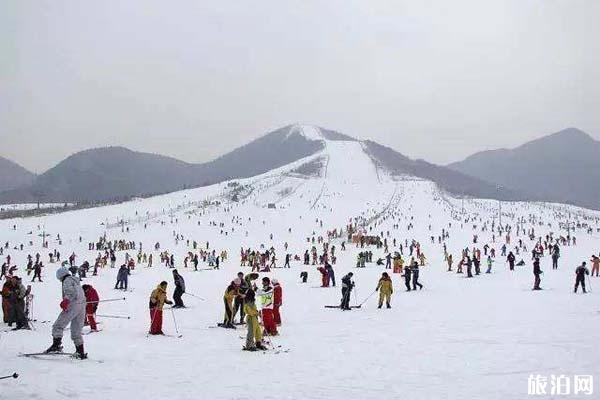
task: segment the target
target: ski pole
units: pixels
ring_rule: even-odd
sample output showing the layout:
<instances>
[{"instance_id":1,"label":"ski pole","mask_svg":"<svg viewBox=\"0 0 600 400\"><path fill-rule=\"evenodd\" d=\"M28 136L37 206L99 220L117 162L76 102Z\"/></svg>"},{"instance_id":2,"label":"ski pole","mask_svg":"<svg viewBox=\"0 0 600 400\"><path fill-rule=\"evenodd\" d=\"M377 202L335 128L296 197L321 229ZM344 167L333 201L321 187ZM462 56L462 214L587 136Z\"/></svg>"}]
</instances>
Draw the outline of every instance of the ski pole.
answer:
<instances>
[{"instance_id":1,"label":"ski pole","mask_svg":"<svg viewBox=\"0 0 600 400\"><path fill-rule=\"evenodd\" d=\"M101 302L105 302L120 301L126 300L126 298L124 296L123 298L105 299L106 300L92 301L86 302L86 304L92 304Z\"/></svg>"},{"instance_id":2,"label":"ski pole","mask_svg":"<svg viewBox=\"0 0 600 400\"><path fill-rule=\"evenodd\" d=\"M0 377L0 380L11 378L17 379L19 376L20 375L16 373L16 372L11 375L3 376Z\"/></svg>"},{"instance_id":3,"label":"ski pole","mask_svg":"<svg viewBox=\"0 0 600 400\"><path fill-rule=\"evenodd\" d=\"M370 297L378 291L376 290L372 292L363 302L358 305L361 306L370 298Z\"/></svg>"},{"instance_id":4,"label":"ski pole","mask_svg":"<svg viewBox=\"0 0 600 400\"><path fill-rule=\"evenodd\" d=\"M184 292L184 294L186 294L198 299L202 301L203 301L207 300L199 296L192 294L193 293Z\"/></svg>"},{"instance_id":5,"label":"ski pole","mask_svg":"<svg viewBox=\"0 0 600 400\"><path fill-rule=\"evenodd\" d=\"M171 306L170 311L171 309L172 316L174 323L176 331L176 332L179 336L180 333L178 329L178 326L176 320L175 314L173 309Z\"/></svg>"},{"instance_id":6,"label":"ski pole","mask_svg":"<svg viewBox=\"0 0 600 400\"><path fill-rule=\"evenodd\" d=\"M126 316L110 315L102 315L98 314L97 317L109 318L126 319L131 319L131 317L130 316Z\"/></svg>"}]
</instances>

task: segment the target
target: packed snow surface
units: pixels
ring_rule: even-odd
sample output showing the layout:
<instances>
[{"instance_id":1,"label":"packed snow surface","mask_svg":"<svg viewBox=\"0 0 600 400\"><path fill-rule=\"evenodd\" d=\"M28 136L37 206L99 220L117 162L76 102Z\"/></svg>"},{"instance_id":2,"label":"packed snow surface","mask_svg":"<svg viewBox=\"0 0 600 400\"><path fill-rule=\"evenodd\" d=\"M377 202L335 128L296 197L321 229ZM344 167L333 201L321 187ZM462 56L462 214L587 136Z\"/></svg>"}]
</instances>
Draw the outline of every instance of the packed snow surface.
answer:
<instances>
[{"instance_id":1,"label":"packed snow surface","mask_svg":"<svg viewBox=\"0 0 600 400\"><path fill-rule=\"evenodd\" d=\"M522 399L527 397L527 380L530 374L585 374L600 379L600 326L596 277L591 279L592 293L573 294L574 268L599 251L597 212L554 204L502 203L502 223L514 225L523 217L522 229L535 228L536 238L552 232L556 236L568 234L558 223L573 223L577 246L563 246L558 270L552 270L549 256L542 257L542 291L531 291L533 279L530 252L520 254L527 264L511 273L499 251L505 238L480 229L485 224L498 223L498 202L487 200L459 200L441 192L433 183L411 178L397 179L376 168L358 142L326 141L317 128L298 126L306 137L325 141L323 152L257 177L120 204L32 218L0 221L0 241L11 243L3 257L9 253L26 283L26 255L40 253L44 262L43 283L32 283L34 330L0 334L1 375L19 372L19 380L1 381L0 397L8 399L130 399L153 398L194 399ZM251 272L239 263L240 248L275 248L279 267L285 258L284 242L289 244L288 253L300 256L313 245L307 241L343 228L357 217L366 233L384 236L390 244L390 252L399 251L399 244L418 240L428 260L420 275L424 290L407 292L400 274L392 274L394 289L391 309L377 309L377 293L371 296L385 267L369 263L365 269L355 269L359 249L344 236L333 240L338 258L334 266L338 287L321 288L318 267L293 260L291 269L278 268L263 274L279 280L283 288L282 325L272 343L289 352L242 352L244 326L234 330L211 328L223 320L223 292L239 271ZM142 243L144 252L153 253L154 266L137 265L131 276L127 293L113 289L117 270L106 267L83 281L94 286L103 299L125 297L126 301L101 303L97 314L131 316L131 320L98 317L103 331L84 336L90 360L53 359L41 360L19 357L20 352L44 351L51 343L51 325L60 311L61 291L54 274L59 264L48 264L48 253L58 248L64 260L75 251L77 265L86 260L93 264L98 252L88 250L88 244L103 236ZM149 326L148 297L161 280L169 281L169 299L173 289L172 271L160 263L159 251L173 252L178 270L184 277L189 295L183 295L188 309L164 310L164 332L175 335L174 317L181 336L146 337ZM458 263L461 249L491 245L497 253L492 273L470 279L448 270L438 238L444 228L450 233L445 245ZM229 255L219 270L211 270L202 262L198 273L182 265L193 241ZM344 312L323 306L340 304L340 278L352 270L356 287L350 304L365 302L362 308ZM289 171L318 158L326 159L320 177L302 177ZM511 247L521 238L530 251L535 243L523 234L513 235ZM382 249L371 246L374 261L385 256ZM49 249L41 249L43 231L49 235ZM65 331L64 348L72 352L73 345ZM308 284L300 283L300 271L309 272ZM117 252L117 266L124 262L126 251ZM576 228L577 222L594 227L591 235L583 226ZM236 189L238 202L231 200Z\"/></svg>"}]
</instances>

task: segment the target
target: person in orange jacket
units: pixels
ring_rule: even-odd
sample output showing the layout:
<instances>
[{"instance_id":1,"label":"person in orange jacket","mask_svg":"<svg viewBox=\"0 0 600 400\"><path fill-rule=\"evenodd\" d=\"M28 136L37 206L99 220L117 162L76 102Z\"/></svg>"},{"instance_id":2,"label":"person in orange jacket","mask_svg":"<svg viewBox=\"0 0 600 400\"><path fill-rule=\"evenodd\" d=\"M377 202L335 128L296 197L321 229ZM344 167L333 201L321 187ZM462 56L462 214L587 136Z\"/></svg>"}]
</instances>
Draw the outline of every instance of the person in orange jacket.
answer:
<instances>
[{"instance_id":1,"label":"person in orange jacket","mask_svg":"<svg viewBox=\"0 0 600 400\"><path fill-rule=\"evenodd\" d=\"M162 331L163 309L164 304L174 304L169 300L167 298L167 294L166 290L168 285L166 281L162 281L152 292L150 297L149 304L151 321L151 325L150 329L149 334L156 335L165 335Z\"/></svg>"},{"instance_id":2,"label":"person in orange jacket","mask_svg":"<svg viewBox=\"0 0 600 400\"><path fill-rule=\"evenodd\" d=\"M275 324L281 325L280 308L282 304L282 288L277 279L272 279L273 287L273 297L274 295L273 304L273 315Z\"/></svg>"}]
</instances>

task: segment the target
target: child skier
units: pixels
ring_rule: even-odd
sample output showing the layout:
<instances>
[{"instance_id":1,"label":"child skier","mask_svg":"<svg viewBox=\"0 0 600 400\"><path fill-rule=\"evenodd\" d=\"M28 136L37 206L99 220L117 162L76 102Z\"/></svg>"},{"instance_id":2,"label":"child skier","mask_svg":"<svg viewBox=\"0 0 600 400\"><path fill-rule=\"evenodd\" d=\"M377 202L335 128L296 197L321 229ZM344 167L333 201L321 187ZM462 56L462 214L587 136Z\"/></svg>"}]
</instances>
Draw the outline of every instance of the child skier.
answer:
<instances>
[{"instance_id":1,"label":"child skier","mask_svg":"<svg viewBox=\"0 0 600 400\"><path fill-rule=\"evenodd\" d=\"M258 293L261 301L261 312L265 333L270 336L274 336L278 335L277 327L274 319L273 306L273 289L270 280L267 276L262 279L262 290Z\"/></svg>"},{"instance_id":2,"label":"child skier","mask_svg":"<svg viewBox=\"0 0 600 400\"><path fill-rule=\"evenodd\" d=\"M262 343L262 332L258 317L259 313L255 303L255 294L253 288L248 288L244 296L244 311L246 315L247 331L246 344L243 350L251 351L262 350L268 350Z\"/></svg>"},{"instance_id":3,"label":"child skier","mask_svg":"<svg viewBox=\"0 0 600 400\"><path fill-rule=\"evenodd\" d=\"M163 308L164 304L172 305L173 303L167 299L167 294L166 290L168 285L166 281L162 281L152 292L150 297L149 304L151 323L149 334L156 335L165 335L162 331Z\"/></svg>"},{"instance_id":4,"label":"child skier","mask_svg":"<svg viewBox=\"0 0 600 400\"><path fill-rule=\"evenodd\" d=\"M92 286L88 284L83 284L82 288L84 292L86 301L86 322L90 327L92 331L97 332L97 325L95 320L95 316L98 306L99 301L99 297L97 292Z\"/></svg>"}]
</instances>

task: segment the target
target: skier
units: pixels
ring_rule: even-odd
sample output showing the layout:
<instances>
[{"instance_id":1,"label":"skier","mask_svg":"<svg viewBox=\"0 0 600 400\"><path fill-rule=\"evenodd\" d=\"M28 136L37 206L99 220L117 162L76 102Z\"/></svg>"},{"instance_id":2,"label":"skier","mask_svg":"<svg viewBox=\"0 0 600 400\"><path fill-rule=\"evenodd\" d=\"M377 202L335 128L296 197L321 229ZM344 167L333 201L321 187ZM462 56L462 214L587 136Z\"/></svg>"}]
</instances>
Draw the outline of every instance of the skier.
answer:
<instances>
[{"instance_id":1,"label":"skier","mask_svg":"<svg viewBox=\"0 0 600 400\"><path fill-rule=\"evenodd\" d=\"M468 256L466 256L467 274L467 278L471 278L473 277L472 272L472 261L470 257Z\"/></svg>"},{"instance_id":2,"label":"skier","mask_svg":"<svg viewBox=\"0 0 600 400\"><path fill-rule=\"evenodd\" d=\"M400 276L403 277L404 277L405 281L406 291L411 291L411 270L409 265L406 265L404 268L404 273Z\"/></svg>"},{"instance_id":3,"label":"skier","mask_svg":"<svg viewBox=\"0 0 600 400\"><path fill-rule=\"evenodd\" d=\"M42 282L41 275L41 271L43 266L41 262L40 263L39 261L35 263L34 268L34 275L31 281L32 283L37 277L39 282Z\"/></svg>"},{"instance_id":4,"label":"skier","mask_svg":"<svg viewBox=\"0 0 600 400\"><path fill-rule=\"evenodd\" d=\"M124 264L120 266L120 267L117 274L117 280L114 289L118 289L127 290L128 286L128 277L130 274L130 270L128 269L126 264Z\"/></svg>"},{"instance_id":5,"label":"skier","mask_svg":"<svg viewBox=\"0 0 600 400\"><path fill-rule=\"evenodd\" d=\"M336 285L335 277L335 273L333 268L330 263L326 261L325 264L325 268L327 272L328 282L327 281L327 286L329 286L330 281L332 285L334 288Z\"/></svg>"},{"instance_id":6,"label":"skier","mask_svg":"<svg viewBox=\"0 0 600 400\"><path fill-rule=\"evenodd\" d=\"M585 281L585 275L589 275L589 271L586 266L586 262L583 262L581 266L577 267L575 271L576 277L574 291L576 294L580 283L583 290L583 293L588 293L586 292Z\"/></svg>"},{"instance_id":7,"label":"skier","mask_svg":"<svg viewBox=\"0 0 600 400\"><path fill-rule=\"evenodd\" d=\"M5 280L2 289L2 300L3 318L3 322L9 324L9 326L12 326L11 313L11 306L9 300L10 295L12 291L12 283L10 278L6 275Z\"/></svg>"},{"instance_id":8,"label":"skier","mask_svg":"<svg viewBox=\"0 0 600 400\"><path fill-rule=\"evenodd\" d=\"M92 286L88 284L83 284L82 288L84 292L86 300L86 324L90 325L91 331L98 332L97 325L95 320L95 316L98 306L99 300L99 296L96 290Z\"/></svg>"},{"instance_id":9,"label":"skier","mask_svg":"<svg viewBox=\"0 0 600 400\"><path fill-rule=\"evenodd\" d=\"M419 264L415 261L414 261L411 268L412 280L413 290L416 290L416 287L419 286L419 290L423 289L423 285L418 282L419 276Z\"/></svg>"},{"instance_id":10,"label":"skier","mask_svg":"<svg viewBox=\"0 0 600 400\"><path fill-rule=\"evenodd\" d=\"M393 292L393 288L392 281L387 272L383 272L377 286L375 290L380 292L378 309L381 309L385 299L387 309L391 308L390 302Z\"/></svg>"},{"instance_id":11,"label":"skier","mask_svg":"<svg viewBox=\"0 0 600 400\"><path fill-rule=\"evenodd\" d=\"M178 273L177 269L173 269L173 276L175 288L173 295L174 304L173 308L185 308L182 298L182 296L185 292L185 281L183 277Z\"/></svg>"},{"instance_id":12,"label":"skier","mask_svg":"<svg viewBox=\"0 0 600 400\"><path fill-rule=\"evenodd\" d=\"M318 267L317 269L322 275L322 283L321 287L329 287L329 275L327 269L324 267Z\"/></svg>"},{"instance_id":13,"label":"skier","mask_svg":"<svg viewBox=\"0 0 600 400\"><path fill-rule=\"evenodd\" d=\"M233 324L233 304L234 300L238 295L238 286L234 280L227 287L223 297L225 309L224 319L223 323L218 324L218 326L230 329L235 329L235 326Z\"/></svg>"},{"instance_id":14,"label":"skier","mask_svg":"<svg viewBox=\"0 0 600 400\"><path fill-rule=\"evenodd\" d=\"M246 344L243 350L252 351L256 351L257 349L264 350L268 350L262 343L262 332L258 317L259 313L255 303L255 294L253 289L249 287L246 292L244 298L244 308L243 312L246 316L247 329Z\"/></svg>"},{"instance_id":15,"label":"skier","mask_svg":"<svg viewBox=\"0 0 600 400\"><path fill-rule=\"evenodd\" d=\"M343 310L351 310L349 305L351 292L355 285L355 284L352 280L353 274L354 273L350 272L342 278L342 298L340 308Z\"/></svg>"},{"instance_id":16,"label":"skier","mask_svg":"<svg viewBox=\"0 0 600 400\"><path fill-rule=\"evenodd\" d=\"M507 260L509 264L509 268L512 272L514 270L515 262L516 259L514 253L513 255L512 251L508 253Z\"/></svg>"},{"instance_id":17,"label":"skier","mask_svg":"<svg viewBox=\"0 0 600 400\"><path fill-rule=\"evenodd\" d=\"M64 329L70 324L71 336L76 348L76 357L80 359L86 359L88 354L84 352L84 341L81 333L85 318L85 306L86 304L85 295L78 279L70 274L67 268L63 266L56 271L56 277L62 284L62 300L60 304L62 311L59 315L52 328L53 344L45 351L48 353L62 352L62 338Z\"/></svg>"},{"instance_id":18,"label":"skier","mask_svg":"<svg viewBox=\"0 0 600 400\"><path fill-rule=\"evenodd\" d=\"M591 276L594 276L594 272L596 277L598 277L600 270L600 259L598 256L594 255L593 254L591 259L592 267Z\"/></svg>"},{"instance_id":19,"label":"skier","mask_svg":"<svg viewBox=\"0 0 600 400\"><path fill-rule=\"evenodd\" d=\"M535 277L533 290L541 290L540 284L541 280L540 276L543 272L540 267L540 262L539 257L536 256L533 263L533 271L534 277Z\"/></svg>"},{"instance_id":20,"label":"skier","mask_svg":"<svg viewBox=\"0 0 600 400\"><path fill-rule=\"evenodd\" d=\"M245 278L243 272L239 272L236 279L234 281L239 288L238 293L234 301L233 321L239 310L240 316L240 321L239 323L241 326L244 322L245 313L244 308L244 297L246 293L249 288L249 285Z\"/></svg>"},{"instance_id":21,"label":"skier","mask_svg":"<svg viewBox=\"0 0 600 400\"><path fill-rule=\"evenodd\" d=\"M486 271L487 274L491 273L492 267L492 265L494 262L489 254L487 257L487 265L488 267Z\"/></svg>"},{"instance_id":22,"label":"skier","mask_svg":"<svg viewBox=\"0 0 600 400\"><path fill-rule=\"evenodd\" d=\"M14 276L12 278L12 290L9 297L10 307L12 314L11 321L16 322L16 327L12 330L30 329L25 311L25 297L29 294L27 289L24 286L20 277Z\"/></svg>"},{"instance_id":23,"label":"skier","mask_svg":"<svg viewBox=\"0 0 600 400\"><path fill-rule=\"evenodd\" d=\"M274 320L273 305L274 296L273 291L269 277L263 277L262 282L263 287L259 293L261 304L261 314L264 327L265 333L270 336L274 336L278 335L277 327Z\"/></svg>"},{"instance_id":24,"label":"skier","mask_svg":"<svg viewBox=\"0 0 600 400\"><path fill-rule=\"evenodd\" d=\"M149 304L151 323L149 334L154 335L164 335L162 329L163 311L163 307L165 303L171 305L174 303L167 299L167 293L166 291L168 284L166 281L162 281L152 292L149 300Z\"/></svg>"},{"instance_id":25,"label":"skier","mask_svg":"<svg viewBox=\"0 0 600 400\"><path fill-rule=\"evenodd\" d=\"M552 268L554 269L558 269L558 260L560 256L560 252L558 244L555 244L552 248Z\"/></svg>"},{"instance_id":26,"label":"skier","mask_svg":"<svg viewBox=\"0 0 600 400\"><path fill-rule=\"evenodd\" d=\"M281 325L280 307L282 306L282 288L277 279L272 279L273 287L273 316L275 324L279 326Z\"/></svg>"}]
</instances>

